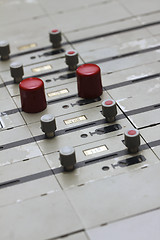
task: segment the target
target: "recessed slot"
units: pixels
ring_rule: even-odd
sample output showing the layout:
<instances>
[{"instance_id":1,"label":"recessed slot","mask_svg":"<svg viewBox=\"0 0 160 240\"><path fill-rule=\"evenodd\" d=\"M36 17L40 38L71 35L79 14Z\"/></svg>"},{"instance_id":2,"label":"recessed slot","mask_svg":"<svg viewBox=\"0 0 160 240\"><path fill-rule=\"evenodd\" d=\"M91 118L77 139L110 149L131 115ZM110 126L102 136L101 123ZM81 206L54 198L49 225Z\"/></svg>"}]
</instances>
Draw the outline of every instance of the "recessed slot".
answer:
<instances>
[{"instance_id":1,"label":"recessed slot","mask_svg":"<svg viewBox=\"0 0 160 240\"><path fill-rule=\"evenodd\" d=\"M160 104L156 104L158 105L154 105L154 108L160 108Z\"/></svg>"},{"instance_id":2,"label":"recessed slot","mask_svg":"<svg viewBox=\"0 0 160 240\"><path fill-rule=\"evenodd\" d=\"M79 126L73 127L65 130L65 132L69 132L74 131L77 129L81 129L95 125L95 123L87 123L89 124L84 124Z\"/></svg>"},{"instance_id":3,"label":"recessed slot","mask_svg":"<svg viewBox=\"0 0 160 240\"><path fill-rule=\"evenodd\" d=\"M76 101L76 103L70 105L72 105L73 108L75 105L81 106L86 105L92 103L101 101L101 98L99 97L95 99L84 99Z\"/></svg>"},{"instance_id":4,"label":"recessed slot","mask_svg":"<svg viewBox=\"0 0 160 240\"><path fill-rule=\"evenodd\" d=\"M12 180L14 181L9 181L2 183L0 183L0 188L3 188L4 186L7 187L5 186L15 185L15 184L20 182L20 180Z\"/></svg>"},{"instance_id":5,"label":"recessed slot","mask_svg":"<svg viewBox=\"0 0 160 240\"><path fill-rule=\"evenodd\" d=\"M47 56L45 57L55 55L61 53L65 52L64 51L64 49L57 49L59 50L55 50L47 52L44 53L43 56Z\"/></svg>"},{"instance_id":6,"label":"recessed slot","mask_svg":"<svg viewBox=\"0 0 160 240\"><path fill-rule=\"evenodd\" d=\"M137 156L131 157L120 161L119 160L117 164L112 164L112 166L115 170L116 167L126 167L140 163L146 161L145 157L142 155Z\"/></svg>"},{"instance_id":7,"label":"recessed slot","mask_svg":"<svg viewBox=\"0 0 160 240\"><path fill-rule=\"evenodd\" d=\"M65 75L60 75L58 79L61 80L69 79L75 77L76 77L76 73L74 71L73 73L63 74Z\"/></svg>"},{"instance_id":8,"label":"recessed slot","mask_svg":"<svg viewBox=\"0 0 160 240\"><path fill-rule=\"evenodd\" d=\"M115 157L119 154L110 154L108 155L104 155L106 156L99 157L85 161L85 165L94 163L104 161L111 158Z\"/></svg>"},{"instance_id":9,"label":"recessed slot","mask_svg":"<svg viewBox=\"0 0 160 240\"><path fill-rule=\"evenodd\" d=\"M96 129L95 132L90 132L91 136L95 134L100 135L112 132L122 129L121 125L117 124L113 124L115 125L111 125L106 127Z\"/></svg>"}]
</instances>

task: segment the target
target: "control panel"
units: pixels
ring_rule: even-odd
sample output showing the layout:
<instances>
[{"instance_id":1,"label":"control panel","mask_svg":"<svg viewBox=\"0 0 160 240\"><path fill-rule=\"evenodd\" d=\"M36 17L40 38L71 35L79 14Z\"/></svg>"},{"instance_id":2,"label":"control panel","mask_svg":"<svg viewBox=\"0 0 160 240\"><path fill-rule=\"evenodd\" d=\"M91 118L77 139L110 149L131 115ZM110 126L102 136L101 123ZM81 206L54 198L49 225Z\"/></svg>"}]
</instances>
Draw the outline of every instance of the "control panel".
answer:
<instances>
[{"instance_id":1,"label":"control panel","mask_svg":"<svg viewBox=\"0 0 160 240\"><path fill-rule=\"evenodd\" d=\"M160 220L160 78L160 0L137 0L133 1L121 0L83 0L79 1L67 0L48 0L44 1L40 0L0 0L0 180L0 239L5 240L97 240L116 239L130 240L134 239L148 240L152 239L159 240L160 232L159 224Z\"/></svg>"}]
</instances>

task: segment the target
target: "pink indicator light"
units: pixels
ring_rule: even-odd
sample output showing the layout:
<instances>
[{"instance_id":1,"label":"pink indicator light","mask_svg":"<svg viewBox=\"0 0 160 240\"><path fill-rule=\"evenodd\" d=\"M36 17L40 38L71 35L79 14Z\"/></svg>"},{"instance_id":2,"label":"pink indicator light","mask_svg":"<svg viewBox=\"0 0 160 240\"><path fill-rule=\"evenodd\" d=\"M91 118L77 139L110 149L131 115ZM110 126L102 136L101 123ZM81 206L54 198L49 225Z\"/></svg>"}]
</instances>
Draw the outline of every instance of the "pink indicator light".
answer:
<instances>
[{"instance_id":1,"label":"pink indicator light","mask_svg":"<svg viewBox=\"0 0 160 240\"><path fill-rule=\"evenodd\" d=\"M130 135L135 135L136 133L136 131L134 130L129 130L128 133Z\"/></svg>"},{"instance_id":2,"label":"pink indicator light","mask_svg":"<svg viewBox=\"0 0 160 240\"><path fill-rule=\"evenodd\" d=\"M71 54L75 54L75 51L68 51L68 54L73 55Z\"/></svg>"},{"instance_id":3,"label":"pink indicator light","mask_svg":"<svg viewBox=\"0 0 160 240\"><path fill-rule=\"evenodd\" d=\"M111 100L107 100L106 102L105 100L105 105L112 105L113 103L113 101Z\"/></svg>"},{"instance_id":4,"label":"pink indicator light","mask_svg":"<svg viewBox=\"0 0 160 240\"><path fill-rule=\"evenodd\" d=\"M58 29L53 29L52 32L55 33L59 31Z\"/></svg>"}]
</instances>

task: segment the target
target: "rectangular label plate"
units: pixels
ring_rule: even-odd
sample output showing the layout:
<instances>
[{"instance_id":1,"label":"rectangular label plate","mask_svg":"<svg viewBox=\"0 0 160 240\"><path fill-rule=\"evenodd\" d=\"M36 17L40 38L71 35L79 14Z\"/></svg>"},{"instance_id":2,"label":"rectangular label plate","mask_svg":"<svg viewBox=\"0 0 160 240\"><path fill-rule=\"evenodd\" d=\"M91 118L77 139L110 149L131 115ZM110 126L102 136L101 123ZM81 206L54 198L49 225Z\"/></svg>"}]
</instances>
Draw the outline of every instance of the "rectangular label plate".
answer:
<instances>
[{"instance_id":1,"label":"rectangular label plate","mask_svg":"<svg viewBox=\"0 0 160 240\"><path fill-rule=\"evenodd\" d=\"M108 150L109 149L105 146L107 145L104 145L100 146L93 148L85 150L83 152L86 156L95 154L101 152Z\"/></svg>"},{"instance_id":2,"label":"rectangular label plate","mask_svg":"<svg viewBox=\"0 0 160 240\"><path fill-rule=\"evenodd\" d=\"M47 93L48 97L55 97L56 96L65 94L69 92L69 90L67 89L63 89L61 90Z\"/></svg>"},{"instance_id":3,"label":"rectangular label plate","mask_svg":"<svg viewBox=\"0 0 160 240\"><path fill-rule=\"evenodd\" d=\"M86 120L88 118L84 115L78 117L65 120L64 121L65 124L67 125L75 123Z\"/></svg>"},{"instance_id":4,"label":"rectangular label plate","mask_svg":"<svg viewBox=\"0 0 160 240\"><path fill-rule=\"evenodd\" d=\"M18 47L18 50L22 51L30 49L35 47L38 45L35 43L31 43L29 44L28 44Z\"/></svg>"},{"instance_id":5,"label":"rectangular label plate","mask_svg":"<svg viewBox=\"0 0 160 240\"><path fill-rule=\"evenodd\" d=\"M35 67L37 68L32 68L32 72L39 73L37 72L47 71L52 69L52 66L50 65L43 65L45 66Z\"/></svg>"}]
</instances>

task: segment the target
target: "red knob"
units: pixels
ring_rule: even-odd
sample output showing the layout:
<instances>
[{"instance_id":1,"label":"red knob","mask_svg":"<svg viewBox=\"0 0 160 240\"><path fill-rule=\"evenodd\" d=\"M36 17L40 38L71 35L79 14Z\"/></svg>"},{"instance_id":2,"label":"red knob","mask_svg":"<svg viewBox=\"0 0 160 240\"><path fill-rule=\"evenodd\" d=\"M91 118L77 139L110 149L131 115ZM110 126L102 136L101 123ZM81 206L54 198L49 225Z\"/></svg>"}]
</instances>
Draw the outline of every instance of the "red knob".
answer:
<instances>
[{"instance_id":1,"label":"red knob","mask_svg":"<svg viewBox=\"0 0 160 240\"><path fill-rule=\"evenodd\" d=\"M102 93L103 90L102 89L101 75L99 66L98 66L94 64L84 64L77 68L76 72L77 74L78 93L79 96L86 99L93 99L99 97Z\"/></svg>"},{"instance_id":2,"label":"red knob","mask_svg":"<svg viewBox=\"0 0 160 240\"><path fill-rule=\"evenodd\" d=\"M21 101L22 107L22 111L29 113L35 113L43 111L47 106L44 89L44 84L42 80L38 78L32 77L34 78L28 78L21 81L19 85L20 91Z\"/></svg>"}]
</instances>

